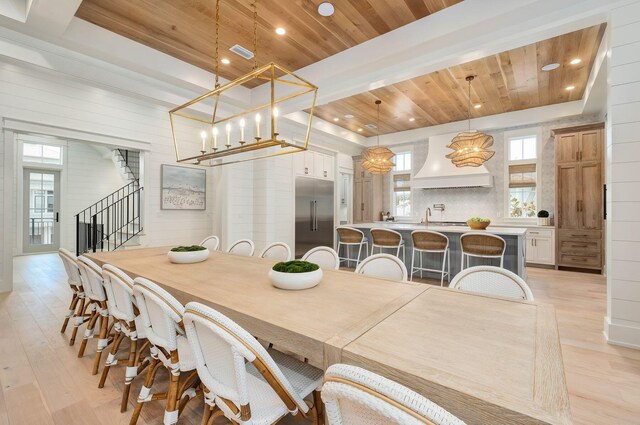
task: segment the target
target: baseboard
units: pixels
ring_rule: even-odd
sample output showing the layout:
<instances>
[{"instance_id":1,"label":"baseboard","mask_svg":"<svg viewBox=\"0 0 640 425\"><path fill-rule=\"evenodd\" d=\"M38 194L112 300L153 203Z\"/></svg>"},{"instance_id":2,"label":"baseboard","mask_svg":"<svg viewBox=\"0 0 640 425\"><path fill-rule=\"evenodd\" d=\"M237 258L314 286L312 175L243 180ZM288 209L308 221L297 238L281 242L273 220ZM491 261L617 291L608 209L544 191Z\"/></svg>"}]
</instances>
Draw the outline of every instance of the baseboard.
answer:
<instances>
[{"instance_id":1,"label":"baseboard","mask_svg":"<svg viewBox=\"0 0 640 425\"><path fill-rule=\"evenodd\" d=\"M635 349L640 349L640 327L634 327L613 323L612 324L609 317L604 317L604 329L603 333L606 340L609 344Z\"/></svg>"},{"instance_id":2,"label":"baseboard","mask_svg":"<svg viewBox=\"0 0 640 425\"><path fill-rule=\"evenodd\" d=\"M553 265L544 264L532 263L526 263L526 267L539 268L547 269L551 269L555 270L557 266Z\"/></svg>"}]
</instances>

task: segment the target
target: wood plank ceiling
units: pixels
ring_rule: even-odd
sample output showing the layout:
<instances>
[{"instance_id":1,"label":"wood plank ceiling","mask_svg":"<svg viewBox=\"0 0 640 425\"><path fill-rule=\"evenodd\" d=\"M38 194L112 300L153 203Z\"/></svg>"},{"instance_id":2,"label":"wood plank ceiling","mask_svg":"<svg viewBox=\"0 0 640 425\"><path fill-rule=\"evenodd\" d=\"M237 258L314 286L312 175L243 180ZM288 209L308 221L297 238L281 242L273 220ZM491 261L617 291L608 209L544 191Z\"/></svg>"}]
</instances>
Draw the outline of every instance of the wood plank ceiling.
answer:
<instances>
[{"instance_id":1,"label":"wood plank ceiling","mask_svg":"<svg viewBox=\"0 0 640 425\"><path fill-rule=\"evenodd\" d=\"M330 18L318 15L317 8L323 0L259 0L258 5L258 65L273 61L294 71L460 2L460 0L339 0L333 1L335 12ZM76 16L106 29L209 71L214 71L215 11L215 0L84 0L77 11ZM253 63L229 51L230 46L237 44L253 51L253 16L251 6L253 0L220 0L220 56L230 60L229 65L221 65L220 75L231 80L245 74L251 70ZM277 27L285 28L286 34L282 36L274 33Z\"/></svg>"},{"instance_id":2,"label":"wood plank ceiling","mask_svg":"<svg viewBox=\"0 0 640 425\"><path fill-rule=\"evenodd\" d=\"M376 124L376 99L382 100L380 116L380 134L397 132L467 119L468 87L465 76L476 75L471 87L471 104L481 106L470 110L474 118L577 100L582 98L606 25L601 24L456 66L316 107L315 115L351 131L361 129L360 134L367 136L375 136L376 130L367 129L366 124ZM548 72L540 70L543 66L551 63L560 63L558 68ZM581 59L579 64L571 64L572 59ZM348 120L344 115L355 115ZM565 90L572 85L574 90Z\"/></svg>"}]
</instances>

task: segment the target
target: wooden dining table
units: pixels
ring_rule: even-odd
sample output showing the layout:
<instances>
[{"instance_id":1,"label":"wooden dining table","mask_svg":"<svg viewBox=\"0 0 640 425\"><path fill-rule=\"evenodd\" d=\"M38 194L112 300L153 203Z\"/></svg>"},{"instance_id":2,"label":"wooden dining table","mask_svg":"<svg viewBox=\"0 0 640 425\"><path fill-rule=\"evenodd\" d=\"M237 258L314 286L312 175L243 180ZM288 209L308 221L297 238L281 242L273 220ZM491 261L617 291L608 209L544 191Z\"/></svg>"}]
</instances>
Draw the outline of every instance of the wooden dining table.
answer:
<instances>
[{"instance_id":1,"label":"wooden dining table","mask_svg":"<svg viewBox=\"0 0 640 425\"><path fill-rule=\"evenodd\" d=\"M385 376L411 388L445 408L469 424L570 424L569 405L554 309L548 305L473 294L432 285L391 281L340 270L323 270L323 279L315 288L299 291L286 291L271 286L268 274L274 260L212 252L206 261L193 264L172 264L167 257L168 247L84 254L101 266L108 263L121 269L132 277L144 277L157 283L184 304L195 301L211 306L234 320L256 337L274 344L278 349L296 354L322 369L339 362L360 366Z\"/></svg>"}]
</instances>

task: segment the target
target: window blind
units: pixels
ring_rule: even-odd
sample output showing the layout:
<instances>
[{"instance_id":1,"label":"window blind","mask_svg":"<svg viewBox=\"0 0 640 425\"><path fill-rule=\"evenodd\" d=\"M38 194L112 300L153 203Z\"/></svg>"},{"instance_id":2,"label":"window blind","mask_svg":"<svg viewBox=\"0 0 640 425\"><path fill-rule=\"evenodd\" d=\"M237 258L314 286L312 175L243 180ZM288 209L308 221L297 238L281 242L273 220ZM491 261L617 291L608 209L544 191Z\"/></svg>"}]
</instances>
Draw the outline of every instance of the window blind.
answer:
<instances>
[{"instance_id":1,"label":"window blind","mask_svg":"<svg viewBox=\"0 0 640 425\"><path fill-rule=\"evenodd\" d=\"M410 184L411 174L395 174L393 177L393 184L395 192L401 192L410 190Z\"/></svg>"},{"instance_id":2,"label":"window blind","mask_svg":"<svg viewBox=\"0 0 640 425\"><path fill-rule=\"evenodd\" d=\"M536 187L536 164L520 164L516 165L509 165L509 188Z\"/></svg>"}]
</instances>

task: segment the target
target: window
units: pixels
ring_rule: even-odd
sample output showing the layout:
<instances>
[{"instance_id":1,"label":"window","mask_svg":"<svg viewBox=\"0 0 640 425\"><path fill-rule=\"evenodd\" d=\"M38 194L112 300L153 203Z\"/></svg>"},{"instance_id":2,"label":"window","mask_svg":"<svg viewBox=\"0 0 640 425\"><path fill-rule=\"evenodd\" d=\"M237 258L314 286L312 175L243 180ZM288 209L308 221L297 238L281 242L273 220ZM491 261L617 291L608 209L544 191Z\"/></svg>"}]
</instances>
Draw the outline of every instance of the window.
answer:
<instances>
[{"instance_id":1,"label":"window","mask_svg":"<svg viewBox=\"0 0 640 425\"><path fill-rule=\"evenodd\" d=\"M528 218L532 218L536 217L537 208L538 176L538 134L514 134L510 137L506 136L506 145L507 153L506 170L507 190L506 194L507 206L507 217L513 219Z\"/></svg>"},{"instance_id":2,"label":"window","mask_svg":"<svg viewBox=\"0 0 640 425\"><path fill-rule=\"evenodd\" d=\"M411 152L403 152L401 153L397 153L394 159L396 165L395 166L392 172L392 214L396 217L411 217L411 192L410 188L411 172Z\"/></svg>"},{"instance_id":3,"label":"window","mask_svg":"<svg viewBox=\"0 0 640 425\"><path fill-rule=\"evenodd\" d=\"M24 143L23 146L23 161L26 162L48 164L53 164L62 165L62 147L58 146L40 144Z\"/></svg>"}]
</instances>

